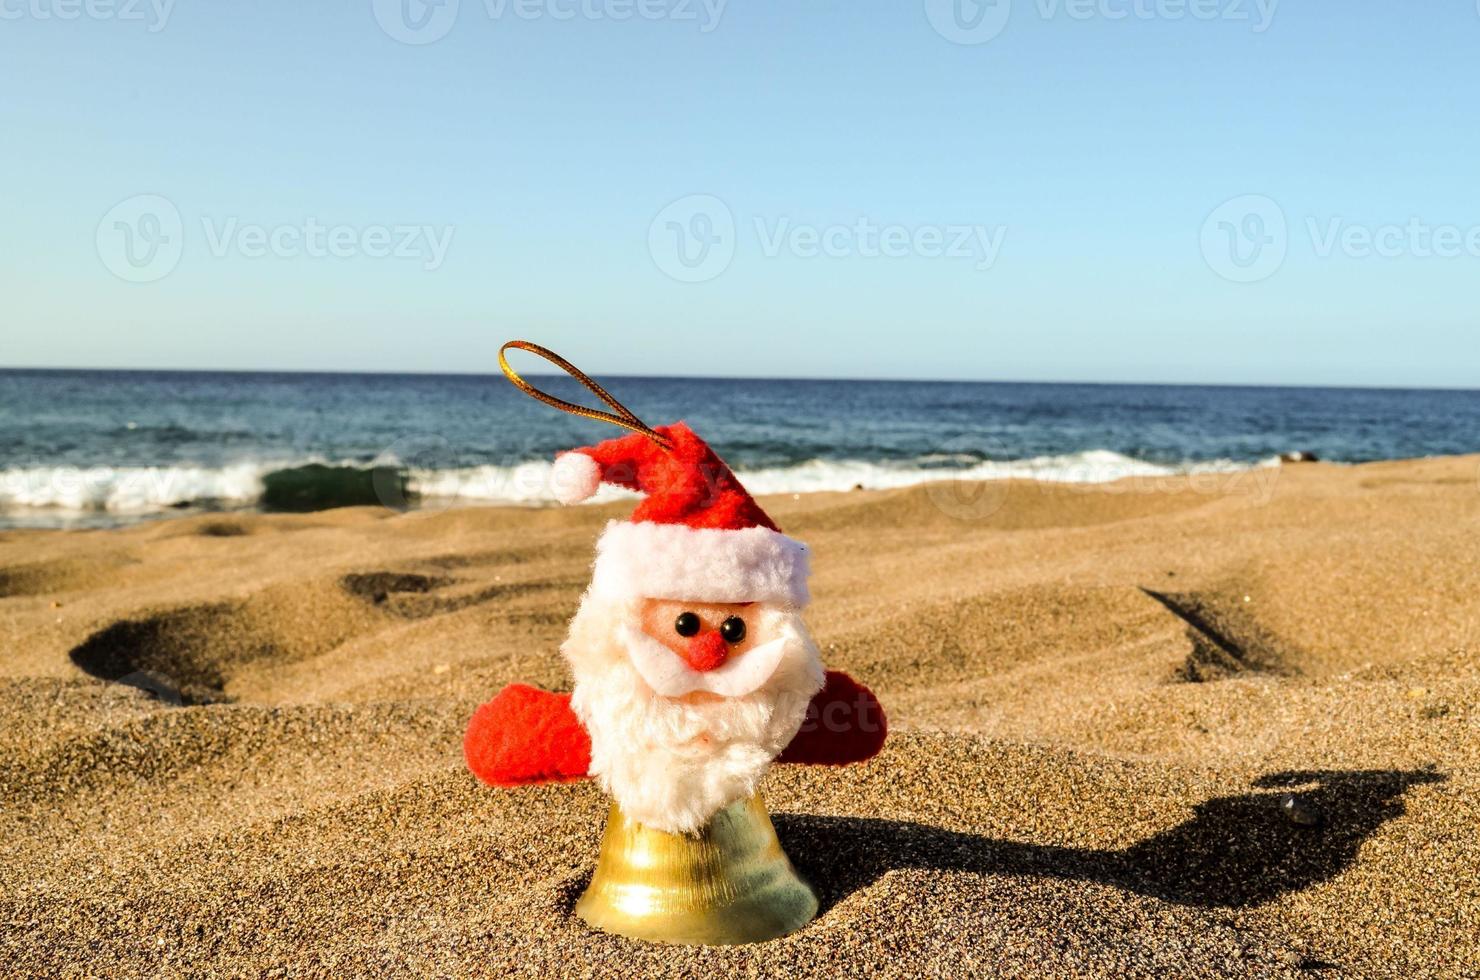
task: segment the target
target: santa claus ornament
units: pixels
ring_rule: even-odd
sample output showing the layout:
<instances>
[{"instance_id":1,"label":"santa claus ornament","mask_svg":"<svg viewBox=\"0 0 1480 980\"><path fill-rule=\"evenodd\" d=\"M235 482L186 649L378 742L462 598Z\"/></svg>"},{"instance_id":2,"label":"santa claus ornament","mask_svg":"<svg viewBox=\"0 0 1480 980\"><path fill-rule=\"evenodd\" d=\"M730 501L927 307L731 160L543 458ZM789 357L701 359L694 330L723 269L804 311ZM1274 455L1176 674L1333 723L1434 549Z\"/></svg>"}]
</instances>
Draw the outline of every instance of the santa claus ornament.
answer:
<instances>
[{"instance_id":1,"label":"santa claus ornament","mask_svg":"<svg viewBox=\"0 0 1480 980\"><path fill-rule=\"evenodd\" d=\"M644 494L630 519L609 521L597 540L592 577L561 648L575 682L569 695L512 684L475 712L464 738L465 757L474 775L498 788L593 777L613 800L595 872L575 911L597 929L645 940L692 944L731 944L767 940L800 928L816 915L817 898L783 852L757 788L772 762L835 765L862 762L879 752L886 734L885 715L872 693L840 672L825 670L800 615L808 600L808 549L782 532L710 447L682 422L651 429L566 360L536 345L514 340L499 351L502 370L519 389L556 408L630 429L632 434L558 455L552 472L556 495L564 504L586 500L605 482ZM609 413L568 403L531 387L507 363L510 347L541 355L576 378L613 410Z\"/></svg>"}]
</instances>

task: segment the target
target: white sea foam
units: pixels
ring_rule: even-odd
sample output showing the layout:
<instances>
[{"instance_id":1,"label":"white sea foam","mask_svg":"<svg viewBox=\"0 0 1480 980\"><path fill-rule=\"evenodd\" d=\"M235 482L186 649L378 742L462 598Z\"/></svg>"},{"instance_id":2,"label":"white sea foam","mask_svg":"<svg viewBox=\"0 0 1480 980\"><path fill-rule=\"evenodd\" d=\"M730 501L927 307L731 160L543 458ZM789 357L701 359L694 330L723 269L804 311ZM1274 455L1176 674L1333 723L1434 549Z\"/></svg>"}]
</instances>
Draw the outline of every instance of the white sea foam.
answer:
<instances>
[{"instance_id":1,"label":"white sea foam","mask_svg":"<svg viewBox=\"0 0 1480 980\"><path fill-rule=\"evenodd\" d=\"M811 460L788 466L737 470L737 474L751 493L773 494L844 491L861 486L867 489L891 489L940 480L982 480L1024 479L1068 483L1105 483L1128 478L1146 478L1211 473L1237 473L1259 466L1278 465L1274 458L1251 464L1225 459L1169 465L1140 460L1107 450L1094 450L1081 453L960 465L961 457L932 456L909 462L889 463L860 460ZM510 467L488 466L448 470L411 470L411 488L427 497L456 498L472 501L529 504L553 503L550 462L529 462ZM592 501L601 502L634 497L633 493L605 485Z\"/></svg>"},{"instance_id":2,"label":"white sea foam","mask_svg":"<svg viewBox=\"0 0 1480 980\"><path fill-rule=\"evenodd\" d=\"M262 490L261 476L277 467L251 462L216 468L189 466L177 467L43 466L0 470L0 508L53 508L74 511L104 511L125 514L141 514L207 500L246 506L259 498Z\"/></svg>"},{"instance_id":3,"label":"white sea foam","mask_svg":"<svg viewBox=\"0 0 1480 980\"><path fill-rule=\"evenodd\" d=\"M1235 473L1251 469L1251 464L1225 459L1171 465L1147 462L1104 449L1016 460L970 462L970 457L937 454L903 462L813 459L798 464L736 471L746 487L756 494L774 494L896 488L940 480L981 480L1024 479L1066 483L1102 483L1124 479L1211 473ZM35 467L0 470L0 510L43 509L140 515L207 501L233 506L250 506L262 497L264 477L271 472L322 460L301 460L292 462L247 462L221 467ZM534 461L507 466L488 465L462 468L409 470L410 489L428 499L526 505L553 504L550 462ZM633 497L628 491L604 485L593 501L600 502ZM1278 465L1272 458L1255 466Z\"/></svg>"}]
</instances>

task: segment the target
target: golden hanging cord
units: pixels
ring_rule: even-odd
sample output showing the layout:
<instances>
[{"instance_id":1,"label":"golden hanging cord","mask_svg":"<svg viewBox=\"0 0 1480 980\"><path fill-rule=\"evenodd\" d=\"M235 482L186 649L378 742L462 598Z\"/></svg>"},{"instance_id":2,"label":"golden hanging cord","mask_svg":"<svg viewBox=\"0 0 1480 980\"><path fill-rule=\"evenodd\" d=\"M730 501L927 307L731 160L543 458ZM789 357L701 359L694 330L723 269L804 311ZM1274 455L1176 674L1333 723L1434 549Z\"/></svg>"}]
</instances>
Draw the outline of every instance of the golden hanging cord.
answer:
<instances>
[{"instance_id":1,"label":"golden hanging cord","mask_svg":"<svg viewBox=\"0 0 1480 980\"><path fill-rule=\"evenodd\" d=\"M506 377L525 394L567 413L620 426L645 435L666 451L671 449L670 441L644 423L612 396L600 385L561 356L539 345L523 340L511 340L500 347L499 364ZM509 364L506 353L511 348L522 350L535 354L554 364L578 381L613 410L615 414L575 404L545 393L524 380Z\"/></svg>"}]
</instances>

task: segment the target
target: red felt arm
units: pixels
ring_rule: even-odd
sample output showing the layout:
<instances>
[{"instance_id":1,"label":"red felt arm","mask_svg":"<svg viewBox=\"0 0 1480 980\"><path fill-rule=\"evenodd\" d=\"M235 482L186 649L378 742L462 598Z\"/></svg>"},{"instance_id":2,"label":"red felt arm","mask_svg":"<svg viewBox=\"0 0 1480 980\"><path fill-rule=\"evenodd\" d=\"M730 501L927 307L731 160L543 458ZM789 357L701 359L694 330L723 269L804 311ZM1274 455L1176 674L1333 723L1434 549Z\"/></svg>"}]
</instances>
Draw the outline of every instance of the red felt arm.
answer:
<instances>
[{"instance_id":1,"label":"red felt arm","mask_svg":"<svg viewBox=\"0 0 1480 980\"><path fill-rule=\"evenodd\" d=\"M868 760L879 752L887 736L887 722L883 708L871 692L841 671L827 671L824 688L811 700L802 728L778 758L780 762L807 764L841 765Z\"/></svg>"},{"instance_id":2,"label":"red felt arm","mask_svg":"<svg viewBox=\"0 0 1480 980\"><path fill-rule=\"evenodd\" d=\"M591 740L570 707L570 695L549 692L521 684L506 686L490 701L478 708L470 721L464 739L464 752L469 769L480 779L492 785L508 787L531 783L580 779L589 773Z\"/></svg>"}]
</instances>

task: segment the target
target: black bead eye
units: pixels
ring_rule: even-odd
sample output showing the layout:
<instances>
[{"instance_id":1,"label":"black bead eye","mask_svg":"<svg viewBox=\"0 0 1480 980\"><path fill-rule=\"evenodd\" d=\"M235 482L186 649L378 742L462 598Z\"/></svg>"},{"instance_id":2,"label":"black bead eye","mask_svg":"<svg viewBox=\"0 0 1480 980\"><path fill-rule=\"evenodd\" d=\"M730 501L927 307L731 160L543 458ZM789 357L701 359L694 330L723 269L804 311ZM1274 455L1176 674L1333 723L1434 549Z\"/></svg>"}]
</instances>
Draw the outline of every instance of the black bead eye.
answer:
<instances>
[{"instance_id":1,"label":"black bead eye","mask_svg":"<svg viewBox=\"0 0 1480 980\"><path fill-rule=\"evenodd\" d=\"M723 621L720 627L721 636L728 644L737 644L745 639L746 631L746 624L742 618L731 616Z\"/></svg>"},{"instance_id":2,"label":"black bead eye","mask_svg":"<svg viewBox=\"0 0 1480 980\"><path fill-rule=\"evenodd\" d=\"M698 633L701 625L698 615L690 611L685 611L677 616L674 626L675 632L684 637L692 637Z\"/></svg>"}]
</instances>

